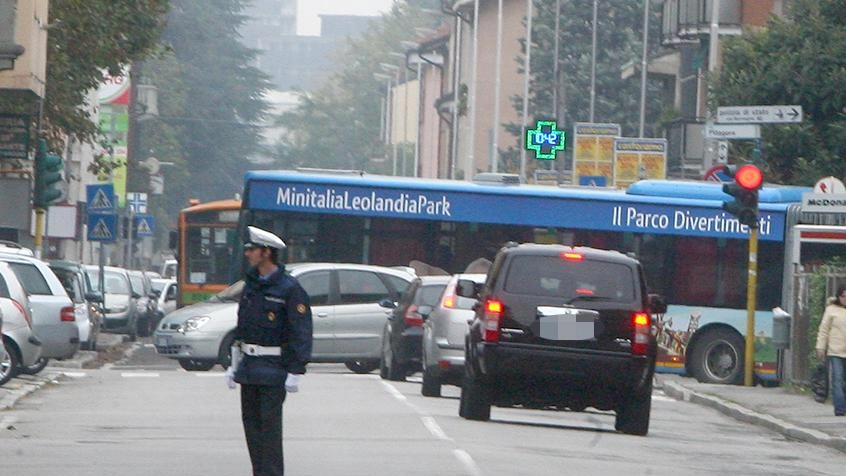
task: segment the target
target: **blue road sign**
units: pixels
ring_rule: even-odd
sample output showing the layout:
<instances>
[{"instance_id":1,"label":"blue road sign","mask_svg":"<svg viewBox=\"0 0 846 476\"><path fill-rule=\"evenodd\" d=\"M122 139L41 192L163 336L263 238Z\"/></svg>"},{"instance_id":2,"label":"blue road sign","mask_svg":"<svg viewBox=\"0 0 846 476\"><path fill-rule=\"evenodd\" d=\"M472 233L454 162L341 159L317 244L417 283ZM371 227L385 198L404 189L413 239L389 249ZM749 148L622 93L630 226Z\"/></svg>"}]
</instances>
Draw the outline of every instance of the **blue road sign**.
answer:
<instances>
[{"instance_id":1,"label":"blue road sign","mask_svg":"<svg viewBox=\"0 0 846 476\"><path fill-rule=\"evenodd\" d=\"M145 214L147 211L147 194L145 193L130 192L126 194L126 200L127 206L131 209L133 213L138 214Z\"/></svg>"},{"instance_id":2,"label":"blue road sign","mask_svg":"<svg viewBox=\"0 0 846 476\"><path fill-rule=\"evenodd\" d=\"M154 236L155 228L155 218L151 215L135 215L134 219L133 228L136 232L136 236L140 238L143 237L150 237Z\"/></svg>"},{"instance_id":3,"label":"blue road sign","mask_svg":"<svg viewBox=\"0 0 846 476\"><path fill-rule=\"evenodd\" d=\"M90 241L107 242L105 243L115 242L117 238L117 215L105 213L89 213L87 224L87 239Z\"/></svg>"},{"instance_id":4,"label":"blue road sign","mask_svg":"<svg viewBox=\"0 0 846 476\"><path fill-rule=\"evenodd\" d=\"M579 185L581 186L606 187L606 176L579 176Z\"/></svg>"},{"instance_id":5,"label":"blue road sign","mask_svg":"<svg viewBox=\"0 0 846 476\"><path fill-rule=\"evenodd\" d=\"M116 203L114 191L114 187L112 183L104 183L100 184L86 185L87 209L88 213L113 213L116 209Z\"/></svg>"}]
</instances>

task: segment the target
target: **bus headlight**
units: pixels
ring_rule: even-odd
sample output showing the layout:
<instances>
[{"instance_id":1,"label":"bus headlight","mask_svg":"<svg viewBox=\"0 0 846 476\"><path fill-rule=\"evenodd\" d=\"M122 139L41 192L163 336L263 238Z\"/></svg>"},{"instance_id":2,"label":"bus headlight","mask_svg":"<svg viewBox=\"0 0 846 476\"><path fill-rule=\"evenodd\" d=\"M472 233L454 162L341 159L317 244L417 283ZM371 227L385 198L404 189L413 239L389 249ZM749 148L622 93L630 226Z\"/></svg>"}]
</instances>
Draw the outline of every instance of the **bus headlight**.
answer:
<instances>
[{"instance_id":1,"label":"bus headlight","mask_svg":"<svg viewBox=\"0 0 846 476\"><path fill-rule=\"evenodd\" d=\"M206 316L199 316L195 317L192 317L186 320L180 328L179 330L181 333L185 333L198 330L208 322L210 321L210 317Z\"/></svg>"}]
</instances>

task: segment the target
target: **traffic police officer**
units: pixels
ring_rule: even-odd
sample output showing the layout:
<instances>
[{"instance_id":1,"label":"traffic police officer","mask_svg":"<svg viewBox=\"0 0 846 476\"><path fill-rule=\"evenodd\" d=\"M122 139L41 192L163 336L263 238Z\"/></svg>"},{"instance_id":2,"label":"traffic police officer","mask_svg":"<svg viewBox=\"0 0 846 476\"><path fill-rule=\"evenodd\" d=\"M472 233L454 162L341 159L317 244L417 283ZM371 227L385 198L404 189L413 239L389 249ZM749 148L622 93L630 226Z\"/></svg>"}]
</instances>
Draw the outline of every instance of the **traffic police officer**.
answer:
<instances>
[{"instance_id":1,"label":"traffic police officer","mask_svg":"<svg viewBox=\"0 0 846 476\"><path fill-rule=\"evenodd\" d=\"M227 386L234 388L236 382L241 384L241 406L243 423L254 476L280 476L284 474L284 464L282 444L282 406L288 392L298 392L299 382L311 357L312 343L312 317L308 296L296 279L285 273L284 265L277 264L279 251L285 248L284 242L275 234L250 226L248 240L244 246L244 253L250 265L238 309L238 321L232 353L232 363L226 374Z\"/></svg>"}]
</instances>

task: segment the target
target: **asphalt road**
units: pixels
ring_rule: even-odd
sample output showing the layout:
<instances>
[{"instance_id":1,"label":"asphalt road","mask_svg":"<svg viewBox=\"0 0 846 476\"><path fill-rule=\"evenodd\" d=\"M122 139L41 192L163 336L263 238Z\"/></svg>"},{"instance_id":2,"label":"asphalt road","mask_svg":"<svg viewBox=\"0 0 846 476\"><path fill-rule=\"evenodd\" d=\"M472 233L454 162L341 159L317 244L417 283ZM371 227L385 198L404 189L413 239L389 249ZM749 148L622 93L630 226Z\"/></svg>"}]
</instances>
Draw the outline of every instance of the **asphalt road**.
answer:
<instances>
[{"instance_id":1,"label":"asphalt road","mask_svg":"<svg viewBox=\"0 0 846 476\"><path fill-rule=\"evenodd\" d=\"M557 475L566 474L607 475L842 475L846 466L846 454L790 440L758 427L740 423L707 408L670 399L657 391L654 397L651 428L648 438L614 433L614 414L602 412L576 413L494 409L491 422L470 422L457 417L458 388L444 387L445 399L421 397L418 377L406 382L384 382L375 375L354 375L339 365L313 365L303 382L302 392L289 395L285 408L285 446L288 475ZM130 357L99 370L73 370L65 378L20 401L12 410L0 413L0 474L31 476L121 475L250 475L248 458L240 423L238 392L226 390L219 366L210 372L185 372L173 362L161 358L142 343L135 346Z\"/></svg>"}]
</instances>

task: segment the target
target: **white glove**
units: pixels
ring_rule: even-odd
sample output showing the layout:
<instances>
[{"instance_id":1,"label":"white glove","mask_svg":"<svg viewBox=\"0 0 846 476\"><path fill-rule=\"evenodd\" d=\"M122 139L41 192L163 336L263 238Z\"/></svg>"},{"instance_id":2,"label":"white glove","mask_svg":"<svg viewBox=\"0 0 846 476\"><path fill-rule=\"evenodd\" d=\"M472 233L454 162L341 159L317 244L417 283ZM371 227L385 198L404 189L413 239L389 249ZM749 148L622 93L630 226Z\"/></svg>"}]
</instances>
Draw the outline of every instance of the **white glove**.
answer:
<instances>
[{"instance_id":1,"label":"white glove","mask_svg":"<svg viewBox=\"0 0 846 476\"><path fill-rule=\"evenodd\" d=\"M231 390L236 388L237 384L234 379L235 375L235 370L233 366L230 366L225 373L225 380L227 387Z\"/></svg>"},{"instance_id":2,"label":"white glove","mask_svg":"<svg viewBox=\"0 0 846 476\"><path fill-rule=\"evenodd\" d=\"M288 373L285 384L285 388L287 392L294 393L298 392L299 388L299 383L301 379L302 375L298 374Z\"/></svg>"}]
</instances>

